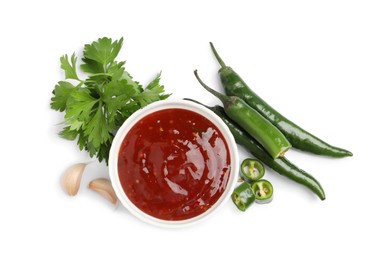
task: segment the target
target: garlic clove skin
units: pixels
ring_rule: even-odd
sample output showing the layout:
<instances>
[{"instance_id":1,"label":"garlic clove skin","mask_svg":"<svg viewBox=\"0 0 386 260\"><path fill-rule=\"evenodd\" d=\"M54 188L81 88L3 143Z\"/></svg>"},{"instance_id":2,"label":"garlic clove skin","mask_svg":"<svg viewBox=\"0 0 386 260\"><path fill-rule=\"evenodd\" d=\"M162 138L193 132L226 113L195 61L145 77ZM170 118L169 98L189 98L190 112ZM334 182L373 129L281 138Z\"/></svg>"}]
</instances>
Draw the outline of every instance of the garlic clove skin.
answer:
<instances>
[{"instance_id":1,"label":"garlic clove skin","mask_svg":"<svg viewBox=\"0 0 386 260\"><path fill-rule=\"evenodd\" d=\"M87 163L78 163L69 167L64 173L61 180L62 186L64 190L67 194L71 196L75 196L78 193L80 185L81 179L83 175L84 170L87 165Z\"/></svg>"},{"instance_id":2,"label":"garlic clove skin","mask_svg":"<svg viewBox=\"0 0 386 260\"><path fill-rule=\"evenodd\" d=\"M110 180L103 178L99 178L94 180L89 183L89 187L90 189L95 191L104 197L117 207L118 200L114 190L110 181Z\"/></svg>"}]
</instances>

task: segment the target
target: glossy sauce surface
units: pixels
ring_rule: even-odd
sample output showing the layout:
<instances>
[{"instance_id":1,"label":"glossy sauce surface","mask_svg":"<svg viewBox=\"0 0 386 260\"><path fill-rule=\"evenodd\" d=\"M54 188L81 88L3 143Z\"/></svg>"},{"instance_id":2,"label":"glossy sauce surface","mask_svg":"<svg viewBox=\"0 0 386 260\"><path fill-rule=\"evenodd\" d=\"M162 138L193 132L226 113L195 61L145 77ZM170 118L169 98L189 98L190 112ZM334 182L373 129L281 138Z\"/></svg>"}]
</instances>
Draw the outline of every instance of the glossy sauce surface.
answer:
<instances>
[{"instance_id":1,"label":"glossy sauce surface","mask_svg":"<svg viewBox=\"0 0 386 260\"><path fill-rule=\"evenodd\" d=\"M148 115L134 125L127 134L121 146L118 159L118 173L123 189L131 202L144 212L156 218L167 220L182 220L191 218L202 214L214 204L225 190L230 173L230 158L229 149L223 136L216 126L209 120L197 113L183 109L165 109Z\"/></svg>"}]
</instances>

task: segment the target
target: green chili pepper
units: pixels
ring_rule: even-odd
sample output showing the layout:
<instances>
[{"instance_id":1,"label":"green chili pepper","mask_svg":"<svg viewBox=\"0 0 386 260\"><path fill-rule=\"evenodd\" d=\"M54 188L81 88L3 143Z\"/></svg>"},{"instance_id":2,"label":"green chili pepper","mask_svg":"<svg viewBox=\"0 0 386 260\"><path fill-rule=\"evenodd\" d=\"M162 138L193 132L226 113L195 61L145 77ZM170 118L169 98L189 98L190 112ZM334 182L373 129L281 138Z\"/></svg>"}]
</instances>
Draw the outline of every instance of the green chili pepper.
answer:
<instances>
[{"instance_id":1,"label":"green chili pepper","mask_svg":"<svg viewBox=\"0 0 386 260\"><path fill-rule=\"evenodd\" d=\"M249 183L245 182L244 182L235 188L231 196L232 200L239 210L244 211L255 201L255 196L253 191Z\"/></svg>"},{"instance_id":2,"label":"green chili pepper","mask_svg":"<svg viewBox=\"0 0 386 260\"><path fill-rule=\"evenodd\" d=\"M263 164L259 161L255 159L251 159L249 158L242 161L240 172L241 172L241 176L244 180L248 182L252 182L256 181L260 179L264 176L265 170Z\"/></svg>"},{"instance_id":3,"label":"green chili pepper","mask_svg":"<svg viewBox=\"0 0 386 260\"><path fill-rule=\"evenodd\" d=\"M230 67L225 65L225 64L218 54L212 43L210 43L213 52L221 67L219 71L220 78L227 95L232 96L238 96L263 116L280 130L286 137L292 145L295 148L317 154L340 158L339 157L353 156L351 152L341 148L335 147L318 138L292 122L277 111L268 104L248 87L248 86L234 70Z\"/></svg>"},{"instance_id":4,"label":"green chili pepper","mask_svg":"<svg viewBox=\"0 0 386 260\"><path fill-rule=\"evenodd\" d=\"M268 121L252 108L241 99L237 97L229 97L218 92L210 88L202 82L195 70L195 75L197 79L204 88L221 100L224 105L224 108L227 115L242 127L254 138L260 143L273 158L277 158L279 156L283 156L286 151L292 146L280 131Z\"/></svg>"},{"instance_id":5,"label":"green chili pepper","mask_svg":"<svg viewBox=\"0 0 386 260\"><path fill-rule=\"evenodd\" d=\"M308 188L318 196L321 200L325 200L325 194L323 189L319 182L312 176L303 170L300 169L284 157L280 157L276 159L272 159L262 147L259 143L258 143L247 133L234 122L226 115L224 110L221 106L217 106L211 107L205 106L209 109L216 113L224 122L228 127L232 133L237 143L242 146L258 159L266 165L281 175L285 176L294 181L298 183L303 185ZM201 104L195 100L187 99L188 100Z\"/></svg>"},{"instance_id":6,"label":"green chili pepper","mask_svg":"<svg viewBox=\"0 0 386 260\"><path fill-rule=\"evenodd\" d=\"M259 203L268 203L272 200L273 196L273 188L272 184L269 181L262 179L253 183L252 186L251 186L255 196L256 201Z\"/></svg>"}]
</instances>

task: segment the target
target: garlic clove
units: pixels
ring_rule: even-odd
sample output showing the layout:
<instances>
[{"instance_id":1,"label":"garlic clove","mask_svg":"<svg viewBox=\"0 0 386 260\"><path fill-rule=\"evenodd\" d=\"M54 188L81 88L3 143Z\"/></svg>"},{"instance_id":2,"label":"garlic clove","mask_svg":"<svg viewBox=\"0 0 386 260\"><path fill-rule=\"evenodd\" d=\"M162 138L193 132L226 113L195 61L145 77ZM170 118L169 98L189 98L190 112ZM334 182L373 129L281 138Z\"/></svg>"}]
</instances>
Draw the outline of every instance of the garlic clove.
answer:
<instances>
[{"instance_id":1,"label":"garlic clove","mask_svg":"<svg viewBox=\"0 0 386 260\"><path fill-rule=\"evenodd\" d=\"M118 202L117 196L116 195L114 191L111 183L110 180L102 178L99 178L94 180L89 183L89 187L90 189L95 191L104 197L116 206Z\"/></svg>"},{"instance_id":2,"label":"garlic clove","mask_svg":"<svg viewBox=\"0 0 386 260\"><path fill-rule=\"evenodd\" d=\"M66 193L71 196L75 196L77 193L79 189L82 176L87 163L77 163L68 168L64 173L61 180L62 186Z\"/></svg>"}]
</instances>

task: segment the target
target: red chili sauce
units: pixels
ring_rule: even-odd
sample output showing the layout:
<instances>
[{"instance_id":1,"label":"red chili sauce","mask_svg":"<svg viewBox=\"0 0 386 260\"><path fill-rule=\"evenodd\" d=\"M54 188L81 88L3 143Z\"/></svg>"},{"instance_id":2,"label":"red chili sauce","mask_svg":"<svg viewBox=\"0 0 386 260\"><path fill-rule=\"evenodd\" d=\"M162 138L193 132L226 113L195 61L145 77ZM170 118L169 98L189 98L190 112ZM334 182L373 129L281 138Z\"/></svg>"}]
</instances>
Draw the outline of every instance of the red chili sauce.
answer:
<instances>
[{"instance_id":1,"label":"red chili sauce","mask_svg":"<svg viewBox=\"0 0 386 260\"><path fill-rule=\"evenodd\" d=\"M185 109L165 109L148 115L134 125L127 134L121 146L118 161L118 172L121 184L126 194L132 203L144 212L154 217L165 220L184 220L200 215L214 205L225 190L230 173L230 158L229 149L223 135L213 123L199 114Z\"/></svg>"}]
</instances>

